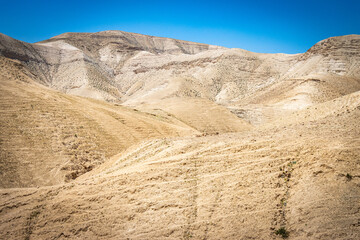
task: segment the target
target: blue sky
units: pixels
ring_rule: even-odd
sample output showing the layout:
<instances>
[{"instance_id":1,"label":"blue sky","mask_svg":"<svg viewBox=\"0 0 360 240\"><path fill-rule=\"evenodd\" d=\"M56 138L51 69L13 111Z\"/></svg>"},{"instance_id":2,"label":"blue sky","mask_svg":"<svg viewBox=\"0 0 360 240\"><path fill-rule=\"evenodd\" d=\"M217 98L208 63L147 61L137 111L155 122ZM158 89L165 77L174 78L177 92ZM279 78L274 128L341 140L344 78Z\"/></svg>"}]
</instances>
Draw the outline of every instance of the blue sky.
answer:
<instances>
[{"instance_id":1,"label":"blue sky","mask_svg":"<svg viewBox=\"0 0 360 240\"><path fill-rule=\"evenodd\" d=\"M145 1L139 0L131 1L89 0L85 1L31 0L0 0L0 32L17 39L29 42L40 41L65 32L94 32L108 30L120 30L164 37L168 37L235 48L240 48L256 52L274 53L278 52L289 53L297 53L305 51L317 42L328 37L351 34L360 34L360 0L304 0L300 1L292 0L263 0L233 1L226 0L190 1L186 0L180 1Z\"/></svg>"}]
</instances>

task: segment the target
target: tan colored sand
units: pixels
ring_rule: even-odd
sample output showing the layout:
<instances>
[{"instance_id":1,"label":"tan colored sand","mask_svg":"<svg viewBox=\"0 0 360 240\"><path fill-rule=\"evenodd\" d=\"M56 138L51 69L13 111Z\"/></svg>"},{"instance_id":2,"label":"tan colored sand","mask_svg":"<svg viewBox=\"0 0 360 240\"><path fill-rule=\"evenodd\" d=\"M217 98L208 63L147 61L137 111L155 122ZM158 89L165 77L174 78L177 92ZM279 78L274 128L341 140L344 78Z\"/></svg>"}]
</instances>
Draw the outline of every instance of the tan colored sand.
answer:
<instances>
[{"instance_id":1,"label":"tan colored sand","mask_svg":"<svg viewBox=\"0 0 360 240\"><path fill-rule=\"evenodd\" d=\"M358 35L331 38L320 42L305 53L296 55L252 53L241 49L230 49L170 39L153 37L116 31L108 31L92 34L67 33L37 44L26 44L0 34L0 151L0 239L276 239L282 239L275 232L283 227L292 239L360 239L360 127L360 39Z\"/></svg>"},{"instance_id":2,"label":"tan colored sand","mask_svg":"<svg viewBox=\"0 0 360 240\"><path fill-rule=\"evenodd\" d=\"M120 106L90 99L66 95L46 88L36 83L28 76L21 71L25 68L20 64L1 57L0 64L2 70L0 75L1 133L1 187L21 187L51 185L73 179L102 163L108 158L119 153L135 143L149 139L170 136L181 136L198 133L199 132L169 116L160 118L155 115L146 114Z\"/></svg>"},{"instance_id":3,"label":"tan colored sand","mask_svg":"<svg viewBox=\"0 0 360 240\"><path fill-rule=\"evenodd\" d=\"M266 127L254 131L235 134L224 134L206 137L153 140L132 147L123 154L110 162L100 171L90 172L71 183L49 187L1 190L3 202L1 224L2 235L6 238L20 238L28 236L32 238L151 239L278 239L273 232L283 226L290 232L290 239L357 239L359 235L359 160L359 133L360 99L358 94L340 99L333 113L328 112L307 120L284 122L273 127ZM341 110L348 103L352 103L352 107ZM350 181L345 174L353 176Z\"/></svg>"}]
</instances>

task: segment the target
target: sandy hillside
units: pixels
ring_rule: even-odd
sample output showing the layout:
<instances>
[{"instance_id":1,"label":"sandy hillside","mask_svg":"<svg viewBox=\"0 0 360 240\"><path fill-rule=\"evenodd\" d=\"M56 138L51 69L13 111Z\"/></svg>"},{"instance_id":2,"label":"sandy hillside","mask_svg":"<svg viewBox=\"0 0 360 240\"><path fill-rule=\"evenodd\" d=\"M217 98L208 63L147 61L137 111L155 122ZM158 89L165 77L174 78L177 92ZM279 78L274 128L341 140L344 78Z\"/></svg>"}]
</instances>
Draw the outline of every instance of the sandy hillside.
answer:
<instances>
[{"instance_id":1,"label":"sandy hillside","mask_svg":"<svg viewBox=\"0 0 360 240\"><path fill-rule=\"evenodd\" d=\"M21 187L51 185L73 179L102 163L108 158L119 153L134 144L149 139L170 136L184 136L198 133L198 131L169 116L165 117L141 113L135 110L116 105L94 100L67 95L47 89L36 83L30 78L31 74L19 63L1 57L0 64L2 70L0 76L1 120L1 187Z\"/></svg>"},{"instance_id":2,"label":"sandy hillside","mask_svg":"<svg viewBox=\"0 0 360 240\"><path fill-rule=\"evenodd\" d=\"M0 239L283 239L360 239L360 35L353 35L324 39L302 54L263 54L196 43L118 31L107 31L96 33L66 33L35 44L24 43L0 33Z\"/></svg>"},{"instance_id":3,"label":"sandy hillside","mask_svg":"<svg viewBox=\"0 0 360 240\"><path fill-rule=\"evenodd\" d=\"M119 103L133 107L146 103L148 109L159 109L158 101L179 98L186 104L188 98L204 98L228 108L234 113L252 124L262 124L273 120L277 113L281 115L360 90L360 35L352 35L330 38L317 43L304 54L267 54L255 53L240 49L230 49L209 45L118 31L107 31L95 33L65 33L35 44L25 43L0 34L0 55L21 61L36 77L36 81L44 85L68 94L82 96Z\"/></svg>"},{"instance_id":4,"label":"sandy hillside","mask_svg":"<svg viewBox=\"0 0 360 240\"><path fill-rule=\"evenodd\" d=\"M283 226L290 233L290 239L358 239L360 235L358 222L360 215L358 211L360 194L359 145L360 92L323 104L324 112L304 117L271 127L267 127L251 132L200 137L154 140L133 146L120 156L111 160L99 171L90 172L69 184L46 187L2 190L1 231L5 238L36 238L125 239L278 239L274 232Z\"/></svg>"}]
</instances>

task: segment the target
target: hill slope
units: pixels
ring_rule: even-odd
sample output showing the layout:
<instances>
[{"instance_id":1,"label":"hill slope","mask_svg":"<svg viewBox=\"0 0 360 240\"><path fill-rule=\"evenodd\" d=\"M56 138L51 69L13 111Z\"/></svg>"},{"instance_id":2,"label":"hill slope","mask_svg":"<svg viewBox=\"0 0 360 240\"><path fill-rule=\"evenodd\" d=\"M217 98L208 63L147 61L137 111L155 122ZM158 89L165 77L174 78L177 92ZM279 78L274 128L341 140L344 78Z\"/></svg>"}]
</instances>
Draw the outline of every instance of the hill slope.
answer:
<instances>
[{"instance_id":1,"label":"hill slope","mask_svg":"<svg viewBox=\"0 0 360 240\"><path fill-rule=\"evenodd\" d=\"M1 158L1 187L12 187L39 186L59 183L75 178L102 163L108 158L119 153L133 144L147 139L171 136L181 136L198 133L196 130L172 118L160 118L115 105L84 98L71 96L50 90L34 82L31 78L31 74L22 64L0 57L0 65L2 70L0 74L0 107L2 114L0 122Z\"/></svg>"},{"instance_id":2,"label":"hill slope","mask_svg":"<svg viewBox=\"0 0 360 240\"><path fill-rule=\"evenodd\" d=\"M360 92L318 106L323 112L307 119L301 118L250 132L207 137L154 140L133 146L118 158L106 163L102 169L84 175L71 184L50 187L2 190L1 231L6 238L52 238L155 239L276 239L275 230L285 228L290 234L290 239L358 239L360 235L358 220L360 216L358 211L360 191L358 186L360 182L359 162L360 156L359 143Z\"/></svg>"},{"instance_id":3,"label":"hill slope","mask_svg":"<svg viewBox=\"0 0 360 240\"><path fill-rule=\"evenodd\" d=\"M330 38L316 44L304 54L264 54L118 31L107 31L96 33L66 33L36 44L30 44L0 35L0 229L0 238L11 239L282 239L276 232L280 230L291 239L360 239L359 211L360 187L360 70L360 35L353 35Z\"/></svg>"},{"instance_id":4,"label":"hill slope","mask_svg":"<svg viewBox=\"0 0 360 240\"><path fill-rule=\"evenodd\" d=\"M165 38L155 37L117 31L107 31L95 33L66 33L35 44L24 43L0 34L0 55L21 61L35 75L38 82L66 93L121 103L125 105L135 107L146 103L149 109L159 108L157 102L169 98L204 98L226 107L240 117L253 124L260 124L274 120L274 112L286 114L314 104L326 101L360 90L360 48L360 35L352 35L330 38L316 44L304 54L289 55L285 54L266 54L254 53L239 49L232 49Z\"/></svg>"}]
</instances>

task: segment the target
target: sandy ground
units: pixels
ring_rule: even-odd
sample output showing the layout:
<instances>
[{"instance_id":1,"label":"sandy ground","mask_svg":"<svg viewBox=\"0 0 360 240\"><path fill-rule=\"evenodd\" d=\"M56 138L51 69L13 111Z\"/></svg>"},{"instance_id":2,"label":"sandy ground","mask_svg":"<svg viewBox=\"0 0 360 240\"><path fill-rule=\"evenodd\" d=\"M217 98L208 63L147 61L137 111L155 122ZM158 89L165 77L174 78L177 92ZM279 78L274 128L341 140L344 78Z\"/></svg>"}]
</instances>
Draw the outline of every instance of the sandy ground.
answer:
<instances>
[{"instance_id":1,"label":"sandy ground","mask_svg":"<svg viewBox=\"0 0 360 240\"><path fill-rule=\"evenodd\" d=\"M273 54L260 54L239 50L113 31L92 34L63 34L40 44L28 45L1 35L0 58L0 239L283 239L360 239L360 113L359 36L348 36L324 40L303 54L295 55ZM84 43L91 43L89 48L83 47Z\"/></svg>"},{"instance_id":2,"label":"sandy ground","mask_svg":"<svg viewBox=\"0 0 360 240\"><path fill-rule=\"evenodd\" d=\"M0 229L4 238L59 239L72 238L87 239L275 239L280 238L273 233L282 226L288 231L291 239L359 239L359 196L360 173L359 169L360 143L358 126L360 114L360 92L337 100L337 104L327 103L329 110L320 115L298 118L301 120L261 128L255 131L199 137L154 140L130 147L126 152L108 161L99 170L85 174L71 183L48 187L1 189L2 203Z\"/></svg>"},{"instance_id":3,"label":"sandy ground","mask_svg":"<svg viewBox=\"0 0 360 240\"><path fill-rule=\"evenodd\" d=\"M0 125L1 147L1 187L20 187L50 185L73 179L102 163L108 158L123 151L128 147L143 140L171 136L184 136L198 133L198 131L169 116L162 117L145 113L101 101L71 96L48 89L34 82L30 77L23 73L24 69L22 65L1 57L0 95L1 113Z\"/></svg>"}]
</instances>

